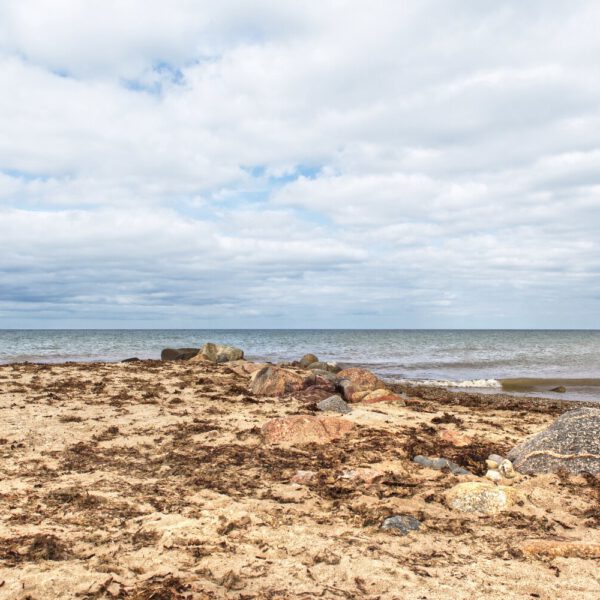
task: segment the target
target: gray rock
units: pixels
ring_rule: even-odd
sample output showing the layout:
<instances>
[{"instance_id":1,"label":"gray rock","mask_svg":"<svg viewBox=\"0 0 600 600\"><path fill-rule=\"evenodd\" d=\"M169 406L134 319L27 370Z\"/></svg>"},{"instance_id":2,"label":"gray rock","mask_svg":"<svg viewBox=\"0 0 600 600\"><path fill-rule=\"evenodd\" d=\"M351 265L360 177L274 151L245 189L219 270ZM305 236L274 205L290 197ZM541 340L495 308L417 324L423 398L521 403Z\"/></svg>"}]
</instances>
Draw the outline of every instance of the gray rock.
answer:
<instances>
[{"instance_id":1,"label":"gray rock","mask_svg":"<svg viewBox=\"0 0 600 600\"><path fill-rule=\"evenodd\" d=\"M311 374L308 376L308 380L311 381L315 380L320 377L326 380L335 385L337 384L337 378L335 374L330 372L316 369L317 370L311 370Z\"/></svg>"},{"instance_id":2,"label":"gray rock","mask_svg":"<svg viewBox=\"0 0 600 600\"><path fill-rule=\"evenodd\" d=\"M552 472L563 470L573 473L580 473L587 472L593 475L600 475L600 409L592 408L581 408L566 412L562 415L548 428L526 439L509 453L507 458L512 461L514 468L518 471L529 474L534 474Z\"/></svg>"},{"instance_id":3,"label":"gray rock","mask_svg":"<svg viewBox=\"0 0 600 600\"><path fill-rule=\"evenodd\" d=\"M352 409L339 395L333 395L323 400L317 404L317 408L322 411L330 411L337 412L343 414L350 413Z\"/></svg>"},{"instance_id":4,"label":"gray rock","mask_svg":"<svg viewBox=\"0 0 600 600\"><path fill-rule=\"evenodd\" d=\"M437 470L442 470L447 467L453 475L467 475L472 473L457 464L444 458L436 458L432 459L421 455L418 455L413 458L413 462L425 467Z\"/></svg>"},{"instance_id":5,"label":"gray rock","mask_svg":"<svg viewBox=\"0 0 600 600\"><path fill-rule=\"evenodd\" d=\"M207 343L201 348L200 353L205 358L214 362L221 363L231 361L240 360L244 358L244 353L241 349L231 346L211 343Z\"/></svg>"},{"instance_id":6,"label":"gray rock","mask_svg":"<svg viewBox=\"0 0 600 600\"><path fill-rule=\"evenodd\" d=\"M381 525L381 530L398 530L402 535L406 535L412 531L416 531L421 527L421 522L417 519L409 515L396 515L385 519Z\"/></svg>"},{"instance_id":7,"label":"gray rock","mask_svg":"<svg viewBox=\"0 0 600 600\"><path fill-rule=\"evenodd\" d=\"M562 386L558 386L550 390L550 391L560 393L566 393L567 390L566 387L561 385Z\"/></svg>"},{"instance_id":8,"label":"gray rock","mask_svg":"<svg viewBox=\"0 0 600 600\"><path fill-rule=\"evenodd\" d=\"M198 354L200 350L196 348L180 348L176 349L168 348L162 350L161 355L161 360L165 361L176 360L188 360L192 358Z\"/></svg>"},{"instance_id":9,"label":"gray rock","mask_svg":"<svg viewBox=\"0 0 600 600\"><path fill-rule=\"evenodd\" d=\"M498 466L504 461L504 457L501 456L496 454L491 454L490 456L489 454L488 460L494 462Z\"/></svg>"}]
</instances>

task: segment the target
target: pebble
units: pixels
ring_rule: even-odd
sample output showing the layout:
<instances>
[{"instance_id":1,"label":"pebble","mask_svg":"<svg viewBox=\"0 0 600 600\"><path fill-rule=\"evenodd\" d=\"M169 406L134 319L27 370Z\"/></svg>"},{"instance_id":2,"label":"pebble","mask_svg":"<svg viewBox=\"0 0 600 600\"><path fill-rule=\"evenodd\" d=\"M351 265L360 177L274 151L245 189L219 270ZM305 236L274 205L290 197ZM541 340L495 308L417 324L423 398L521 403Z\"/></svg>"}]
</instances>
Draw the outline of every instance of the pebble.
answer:
<instances>
[{"instance_id":1,"label":"pebble","mask_svg":"<svg viewBox=\"0 0 600 600\"><path fill-rule=\"evenodd\" d=\"M470 475L470 472L457 464L444 458L437 458L431 459L421 455L418 455L413 458L413 462L425 467L431 468L437 470L441 470L447 467L453 475Z\"/></svg>"},{"instance_id":2,"label":"pebble","mask_svg":"<svg viewBox=\"0 0 600 600\"><path fill-rule=\"evenodd\" d=\"M492 469L497 469L504 459L505 458L501 456L496 454L491 454L486 461L487 466Z\"/></svg>"},{"instance_id":3,"label":"pebble","mask_svg":"<svg viewBox=\"0 0 600 600\"><path fill-rule=\"evenodd\" d=\"M402 535L406 535L411 531L415 531L419 529L422 523L416 518L409 515L395 515L384 520L381 525L381 530L394 530L399 531Z\"/></svg>"},{"instance_id":4,"label":"pebble","mask_svg":"<svg viewBox=\"0 0 600 600\"><path fill-rule=\"evenodd\" d=\"M494 482L499 482L502 480L502 476L497 470L493 469L489 469L486 473L485 477L490 480Z\"/></svg>"},{"instance_id":5,"label":"pebble","mask_svg":"<svg viewBox=\"0 0 600 600\"><path fill-rule=\"evenodd\" d=\"M515 478L517 474L515 470L511 461L505 458L499 465L498 469L502 476L506 478L511 479Z\"/></svg>"}]
</instances>

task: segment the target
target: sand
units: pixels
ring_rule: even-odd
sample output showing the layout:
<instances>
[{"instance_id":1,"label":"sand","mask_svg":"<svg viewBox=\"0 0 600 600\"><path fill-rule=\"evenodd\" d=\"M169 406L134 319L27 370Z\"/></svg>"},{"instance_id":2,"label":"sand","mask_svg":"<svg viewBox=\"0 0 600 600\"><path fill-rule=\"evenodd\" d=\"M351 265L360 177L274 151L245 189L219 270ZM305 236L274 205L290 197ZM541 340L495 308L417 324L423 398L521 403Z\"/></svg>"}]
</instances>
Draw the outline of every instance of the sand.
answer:
<instances>
[{"instance_id":1,"label":"sand","mask_svg":"<svg viewBox=\"0 0 600 600\"><path fill-rule=\"evenodd\" d=\"M270 446L263 442L260 429L267 420L283 416L315 413L316 407L298 398L257 398L248 393L248 375L233 372L228 366L200 363L144 361L116 364L8 365L0 367L0 599L121 598L164 600L179 598L289 598L474 599L489 598L594 599L599 598L600 482L590 477L561 474L520 477L511 482L518 500L508 509L492 516L463 513L448 508L444 493L460 482L481 480L489 453L504 454L526 436L548 426L570 403L398 388L407 395L407 403L354 404L352 413L341 417L355 423L348 436L326 445ZM421 467L410 460L417 454L447 457L475 473L458 476ZM405 536L379 529L384 518L397 514L411 515L422 522L421 528ZM372 484L339 476L358 467L380 470L383 475ZM298 470L318 473L307 486L291 481ZM459 430L460 445L453 445L447 430Z\"/></svg>"}]
</instances>

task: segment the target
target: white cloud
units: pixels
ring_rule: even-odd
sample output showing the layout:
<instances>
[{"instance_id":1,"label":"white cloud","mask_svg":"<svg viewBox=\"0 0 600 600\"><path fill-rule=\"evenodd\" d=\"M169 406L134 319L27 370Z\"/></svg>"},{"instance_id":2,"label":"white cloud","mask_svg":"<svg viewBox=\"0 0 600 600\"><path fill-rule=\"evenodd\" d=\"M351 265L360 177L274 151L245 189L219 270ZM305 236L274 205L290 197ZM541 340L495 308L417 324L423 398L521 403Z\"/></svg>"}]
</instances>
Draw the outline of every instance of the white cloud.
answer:
<instances>
[{"instance_id":1,"label":"white cloud","mask_svg":"<svg viewBox=\"0 0 600 600\"><path fill-rule=\"evenodd\" d=\"M0 7L0 273L4 282L0 296L0 322L9 325L76 318L92 322L106 315L129 324L154 320L187 325L502 326L598 326L600 253L596 236L600 223L598 70L600 8L593 2L468 3L432 1L366 3L329 1L311 7L292 2L200 2L7 0Z\"/></svg>"}]
</instances>

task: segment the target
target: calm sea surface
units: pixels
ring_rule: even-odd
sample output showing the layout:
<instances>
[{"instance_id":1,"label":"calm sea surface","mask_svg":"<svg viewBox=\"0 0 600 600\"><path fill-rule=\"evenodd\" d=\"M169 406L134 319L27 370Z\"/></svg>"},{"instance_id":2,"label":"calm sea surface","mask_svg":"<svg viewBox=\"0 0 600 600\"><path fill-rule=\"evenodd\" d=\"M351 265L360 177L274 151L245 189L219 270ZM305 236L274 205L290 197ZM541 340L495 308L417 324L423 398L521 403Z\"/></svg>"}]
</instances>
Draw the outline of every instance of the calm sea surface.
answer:
<instances>
[{"instance_id":1,"label":"calm sea surface","mask_svg":"<svg viewBox=\"0 0 600 600\"><path fill-rule=\"evenodd\" d=\"M552 397L558 397L600 400L600 331L480 330L0 330L0 362L118 361L128 357L159 358L164 347L198 347L208 340L242 347L249 359L273 361L296 359L308 352L316 353L320 359L368 367L387 379L419 381L424 384L460 388L476 388L491 391L502 388L513 393L537 392ZM563 385L568 389L566 394L549 392L550 388Z\"/></svg>"}]
</instances>

